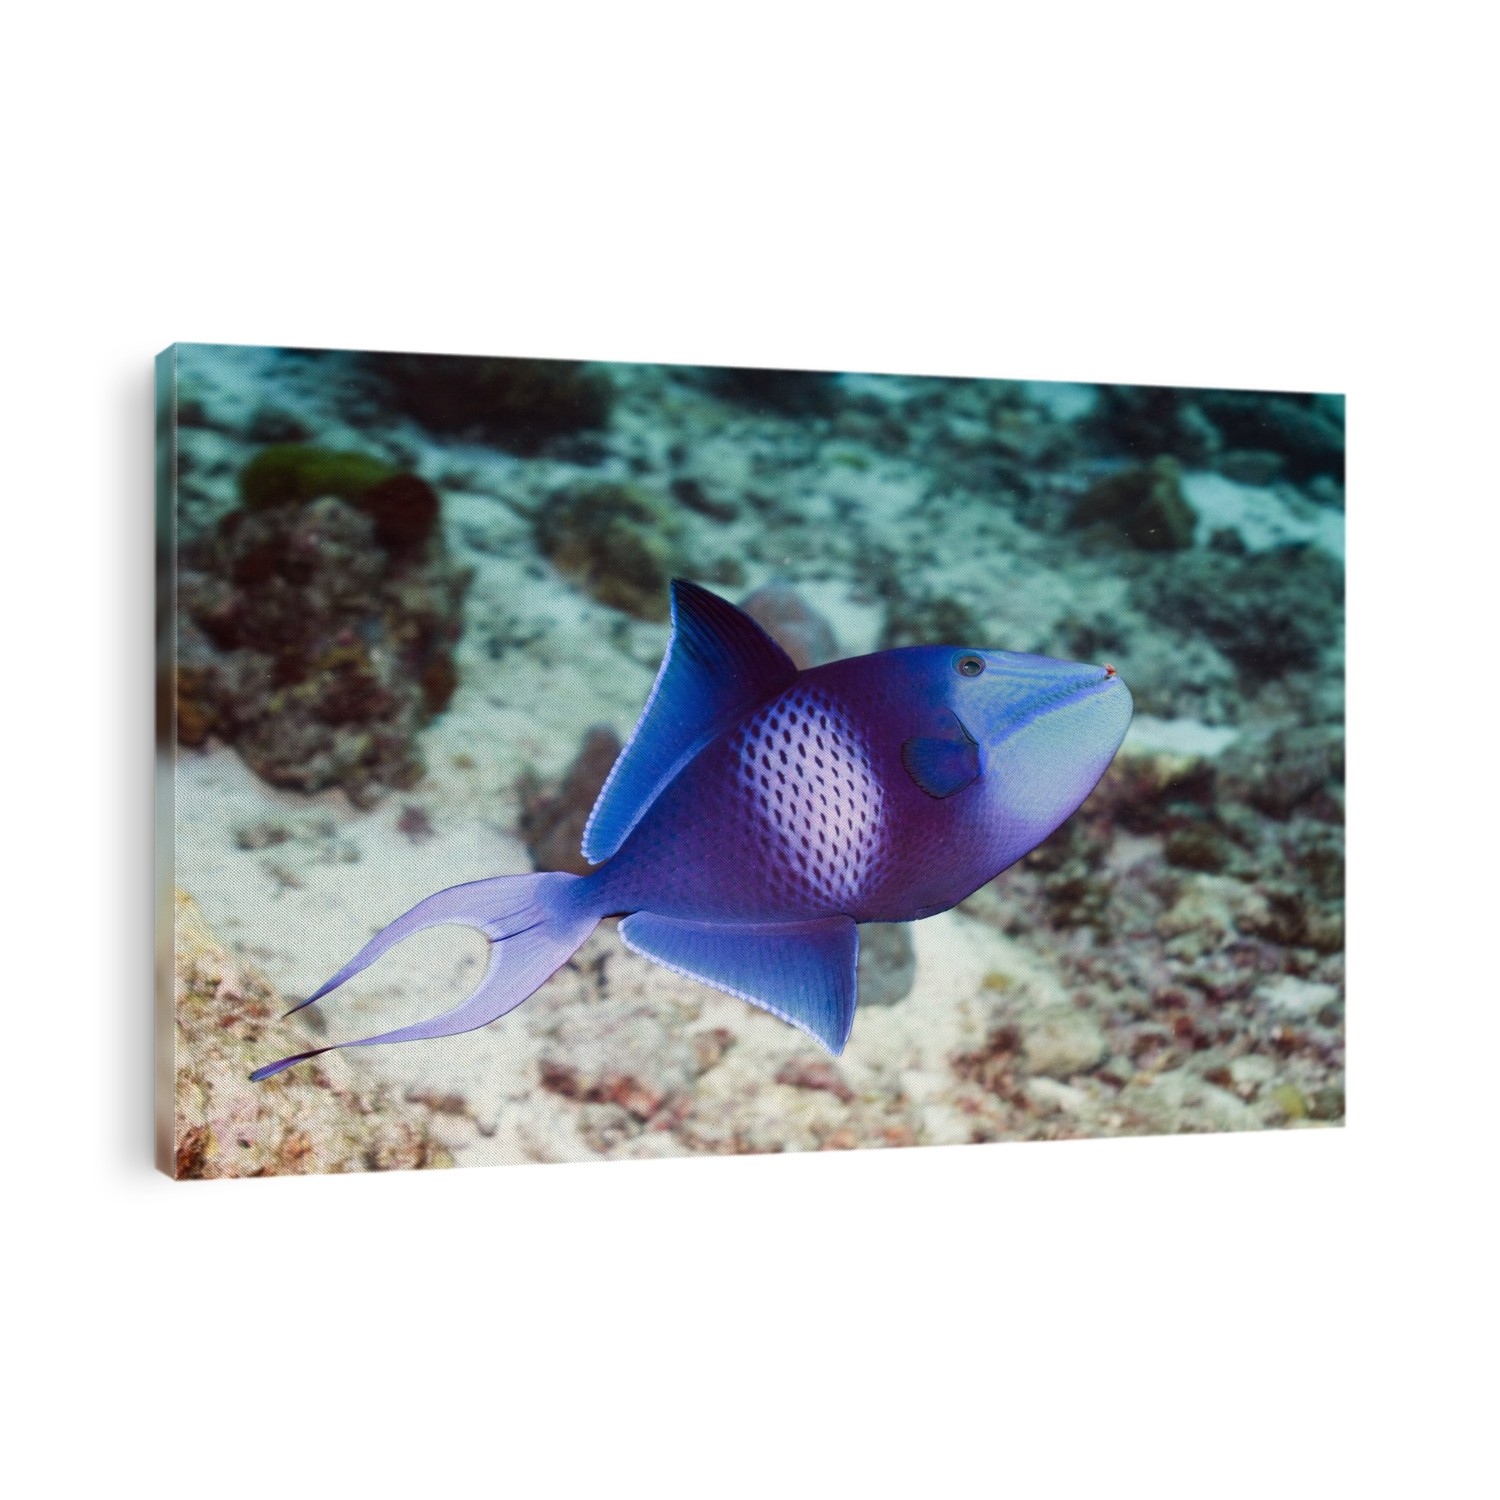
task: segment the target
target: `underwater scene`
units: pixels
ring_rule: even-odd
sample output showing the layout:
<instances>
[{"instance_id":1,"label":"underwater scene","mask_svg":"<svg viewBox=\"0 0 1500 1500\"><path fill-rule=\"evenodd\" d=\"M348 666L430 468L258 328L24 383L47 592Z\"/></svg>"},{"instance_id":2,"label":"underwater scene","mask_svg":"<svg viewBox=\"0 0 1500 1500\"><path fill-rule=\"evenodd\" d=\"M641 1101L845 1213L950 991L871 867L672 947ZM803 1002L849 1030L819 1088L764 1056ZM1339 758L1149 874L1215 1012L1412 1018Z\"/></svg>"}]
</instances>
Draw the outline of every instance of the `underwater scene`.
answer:
<instances>
[{"instance_id":1,"label":"underwater scene","mask_svg":"<svg viewBox=\"0 0 1500 1500\"><path fill-rule=\"evenodd\" d=\"M1320 1127L1344 1121L1344 407L1334 395L177 344L158 359L160 1164L185 1178Z\"/></svg>"}]
</instances>

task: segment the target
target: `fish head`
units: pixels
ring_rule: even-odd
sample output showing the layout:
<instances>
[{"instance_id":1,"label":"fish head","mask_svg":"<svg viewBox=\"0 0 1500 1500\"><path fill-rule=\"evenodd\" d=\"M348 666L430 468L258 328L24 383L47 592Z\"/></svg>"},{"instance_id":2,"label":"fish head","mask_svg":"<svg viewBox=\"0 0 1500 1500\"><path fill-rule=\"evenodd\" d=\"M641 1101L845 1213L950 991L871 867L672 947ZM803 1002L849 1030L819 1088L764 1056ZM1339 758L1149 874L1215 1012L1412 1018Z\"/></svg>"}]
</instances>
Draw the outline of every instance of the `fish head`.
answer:
<instances>
[{"instance_id":1,"label":"fish head","mask_svg":"<svg viewBox=\"0 0 1500 1500\"><path fill-rule=\"evenodd\" d=\"M1131 693L1113 666L1086 664L1036 655L990 650L954 650L943 653L948 705L978 748L984 797L1002 832L1007 862L1018 858L1046 837L1081 805L1104 773L1125 737L1134 711Z\"/></svg>"}]
</instances>

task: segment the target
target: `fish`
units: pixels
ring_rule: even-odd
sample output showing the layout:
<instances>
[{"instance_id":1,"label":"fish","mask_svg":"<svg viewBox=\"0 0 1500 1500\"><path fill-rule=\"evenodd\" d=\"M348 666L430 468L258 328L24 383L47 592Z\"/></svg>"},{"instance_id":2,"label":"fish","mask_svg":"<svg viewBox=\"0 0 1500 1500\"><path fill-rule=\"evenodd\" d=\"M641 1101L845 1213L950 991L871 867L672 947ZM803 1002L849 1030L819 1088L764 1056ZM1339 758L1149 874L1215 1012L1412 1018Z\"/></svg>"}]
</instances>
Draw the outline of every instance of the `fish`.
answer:
<instances>
[{"instance_id":1,"label":"fish","mask_svg":"<svg viewBox=\"0 0 1500 1500\"><path fill-rule=\"evenodd\" d=\"M856 1011L859 925L917 921L952 908L1043 841L1083 804L1113 759L1132 720L1133 697L1114 667L968 646L909 646L801 669L747 613L698 584L678 578L670 586L671 638L649 696L592 809L581 840L589 874L548 871L483 879L439 891L394 920L290 1014L323 999L415 932L448 923L474 927L489 939L487 969L469 998L435 1017L337 1046L361 1046L453 1036L497 1021L538 990L608 916L621 917L617 933L627 947L668 970L734 995L796 1027L835 1056L846 1047ZM326 1046L285 1057L251 1073L256 1082L332 1049Z\"/></svg>"}]
</instances>

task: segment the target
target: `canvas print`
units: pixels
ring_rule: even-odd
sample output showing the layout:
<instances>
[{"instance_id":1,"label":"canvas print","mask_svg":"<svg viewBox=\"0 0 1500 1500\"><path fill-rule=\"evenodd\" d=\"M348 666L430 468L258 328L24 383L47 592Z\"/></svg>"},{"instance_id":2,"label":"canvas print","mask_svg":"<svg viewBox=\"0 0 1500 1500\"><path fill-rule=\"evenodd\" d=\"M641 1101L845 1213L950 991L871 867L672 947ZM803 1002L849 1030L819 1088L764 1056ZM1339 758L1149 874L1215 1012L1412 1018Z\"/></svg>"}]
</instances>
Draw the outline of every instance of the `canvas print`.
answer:
<instances>
[{"instance_id":1,"label":"canvas print","mask_svg":"<svg viewBox=\"0 0 1500 1500\"><path fill-rule=\"evenodd\" d=\"M1344 409L1338 395L176 344L158 358L158 1143L162 1168L188 1178L1316 1127L1344 1119L1343 716Z\"/></svg>"}]
</instances>

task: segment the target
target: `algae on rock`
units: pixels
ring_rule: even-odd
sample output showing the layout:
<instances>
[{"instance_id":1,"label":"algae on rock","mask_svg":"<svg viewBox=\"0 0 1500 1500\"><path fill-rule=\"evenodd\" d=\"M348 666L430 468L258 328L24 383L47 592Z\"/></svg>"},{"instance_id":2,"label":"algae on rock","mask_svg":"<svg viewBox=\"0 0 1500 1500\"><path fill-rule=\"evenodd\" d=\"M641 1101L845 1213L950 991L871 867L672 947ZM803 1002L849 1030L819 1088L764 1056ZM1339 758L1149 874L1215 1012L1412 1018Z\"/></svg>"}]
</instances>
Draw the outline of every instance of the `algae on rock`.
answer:
<instances>
[{"instance_id":1,"label":"algae on rock","mask_svg":"<svg viewBox=\"0 0 1500 1500\"><path fill-rule=\"evenodd\" d=\"M246 509L256 511L303 504L330 494L349 501L396 474L396 470L378 458L355 451L341 451L294 443L278 443L262 449L244 468L239 477L240 496Z\"/></svg>"}]
</instances>

